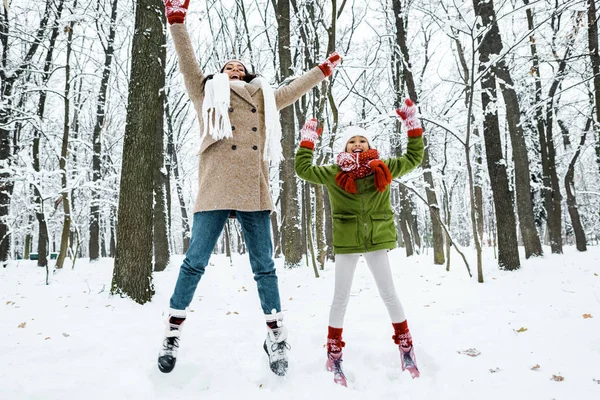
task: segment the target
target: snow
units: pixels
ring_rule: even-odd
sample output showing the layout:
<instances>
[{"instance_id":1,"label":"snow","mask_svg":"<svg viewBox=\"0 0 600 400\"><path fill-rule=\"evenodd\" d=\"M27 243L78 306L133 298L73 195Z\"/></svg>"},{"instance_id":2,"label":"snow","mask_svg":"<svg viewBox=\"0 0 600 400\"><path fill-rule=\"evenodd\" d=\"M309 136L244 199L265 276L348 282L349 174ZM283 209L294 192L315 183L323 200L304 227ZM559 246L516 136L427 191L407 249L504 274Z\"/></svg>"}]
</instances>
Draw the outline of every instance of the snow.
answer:
<instances>
[{"instance_id":1,"label":"snow","mask_svg":"<svg viewBox=\"0 0 600 400\"><path fill-rule=\"evenodd\" d=\"M278 378L269 371L262 345L266 332L247 256L234 254L232 261L222 255L214 255L195 295L184 331L177 366L171 374L160 374L155 363L164 328L165 312L182 257L176 255L166 271L153 274L156 293L151 303L141 306L125 298L109 296L113 259L103 259L95 264L79 259L75 267L56 272L45 286L45 269L37 267L35 261L13 261L0 272L0 321L2 365L0 369L0 399L325 399L526 399L600 399L600 247L592 246L585 254L566 246L564 255L550 255L523 262L522 268L516 272L499 271L489 248L484 254L484 284L469 277L462 262L454 252L451 272L432 264L430 253L406 259L403 248L390 252L396 285L412 331L422 378L412 380L408 372L401 372L398 349L392 342L391 324L366 265L360 261L345 322L344 366L350 387L335 385L325 367L325 337L334 276L332 263L316 279L311 267L283 270L283 259L276 259L286 323L290 331L290 369L287 378ZM475 358L458 352L475 349L481 353ZM475 253L467 250L474 269ZM565 378L561 381L552 380L553 375Z\"/></svg>"}]
</instances>

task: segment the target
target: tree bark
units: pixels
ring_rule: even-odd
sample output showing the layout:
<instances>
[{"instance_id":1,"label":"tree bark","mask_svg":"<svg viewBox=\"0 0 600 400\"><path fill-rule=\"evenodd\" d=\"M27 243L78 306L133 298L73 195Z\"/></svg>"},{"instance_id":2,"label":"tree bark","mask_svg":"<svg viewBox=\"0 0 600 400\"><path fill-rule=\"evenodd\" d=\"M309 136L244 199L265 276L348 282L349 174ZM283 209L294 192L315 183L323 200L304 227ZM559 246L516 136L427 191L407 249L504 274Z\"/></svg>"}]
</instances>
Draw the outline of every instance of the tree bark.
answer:
<instances>
[{"instance_id":1,"label":"tree bark","mask_svg":"<svg viewBox=\"0 0 600 400\"><path fill-rule=\"evenodd\" d=\"M14 183L11 176L10 169L12 162L11 131L13 91L18 80L29 68L31 61L44 37L47 28L53 2L47 1L45 9L35 36L23 60L13 69L6 69L7 64L13 66L13 61L9 62L9 39L11 35L9 29L8 8L2 7L3 11L0 15L0 42L3 48L0 72L0 92L3 105L0 109L0 165L4 166L0 172L0 262L4 263L8 260L10 251L10 230L7 219L14 187ZM45 222L40 225L40 230L46 232Z\"/></svg>"},{"instance_id":2,"label":"tree bark","mask_svg":"<svg viewBox=\"0 0 600 400\"><path fill-rule=\"evenodd\" d=\"M444 234L440 221L436 219L433 209L440 211L439 208L431 167L427 137L423 128L423 138L425 149L422 164L423 174L426 190L426 195L429 206L433 238L433 248L434 264L441 265L445 264L444 245ZM392 3L395 17L396 35L396 42L400 50L402 59L403 77L405 81L409 96L413 100L415 104L419 103L418 95L416 90L416 86L413 75L410 60L405 27L404 11L400 0L393 0Z\"/></svg>"},{"instance_id":3,"label":"tree bark","mask_svg":"<svg viewBox=\"0 0 600 400\"><path fill-rule=\"evenodd\" d=\"M594 131L596 135L595 147L597 166L600 173L600 90L600 59L598 37L598 24L596 4L596 0L588 0L587 20L588 32L588 49L589 51L593 74L594 98L595 104L596 122L594 126Z\"/></svg>"},{"instance_id":4,"label":"tree bark","mask_svg":"<svg viewBox=\"0 0 600 400\"><path fill-rule=\"evenodd\" d=\"M73 33L75 22L71 21L68 26L65 66L64 110L63 132L61 152L61 156L59 162L59 167L61 175L61 193L64 215L60 246L60 250L57 259L56 266L57 270L62 268L69 249L69 245L71 226L71 199L70 197L71 191L68 187L67 164L69 153L70 119L70 96L71 88L70 59L72 48ZM77 0L73 4L73 9L77 8ZM76 255L71 255L75 259Z\"/></svg>"},{"instance_id":5,"label":"tree bark","mask_svg":"<svg viewBox=\"0 0 600 400\"><path fill-rule=\"evenodd\" d=\"M496 79L491 69L485 69L490 62L490 56L500 54L502 44L492 0L473 0L475 12L484 25L477 23L477 29L486 32L483 36L478 37L480 48L479 60L480 64L479 71L483 74L481 80L482 96L482 105L484 112L484 136L487 162L496 213L498 241L498 262L500 269L513 270L520 268L520 264L516 231L516 223L512 205L514 204L508 181L506 159L503 157L498 115L495 104L497 100Z\"/></svg>"},{"instance_id":6,"label":"tree bark","mask_svg":"<svg viewBox=\"0 0 600 400\"><path fill-rule=\"evenodd\" d=\"M189 248L190 238L190 230L189 219L182 186L181 185L179 158L177 149L174 143L173 132L173 118L168 100L168 96L165 96L165 114L167 122L167 136L168 144L167 149L168 157L170 157L170 170L172 171L178 198L180 213L181 215L183 254L185 254Z\"/></svg>"},{"instance_id":7,"label":"tree bark","mask_svg":"<svg viewBox=\"0 0 600 400\"><path fill-rule=\"evenodd\" d=\"M36 204L36 217L38 221L38 266L42 267L47 266L48 245L49 237L45 215L44 204L44 199L39 185L33 185L34 196ZM52 29L44 64L42 77L43 87L45 87L50 77L52 64L53 54L55 47L56 40L59 34L59 28L56 22ZM40 125L34 129L33 152L33 163L34 171L39 175L41 171L40 160L40 149L42 133ZM41 91L38 103L38 110L37 114L40 122L44 120L47 91ZM65 0L61 0L57 6L55 14L55 21L58 21L61 17Z\"/></svg>"},{"instance_id":8,"label":"tree bark","mask_svg":"<svg viewBox=\"0 0 600 400\"><path fill-rule=\"evenodd\" d=\"M491 69L499 79L499 85L503 96L512 148L512 154L514 165L515 186L517 209L519 220L519 226L524 246L526 259L532 256L541 256L543 252L541 244L536 228L531 197L531 188L529 162L523 129L521 123L519 102L509 70L503 60L499 60Z\"/></svg>"},{"instance_id":9,"label":"tree bark","mask_svg":"<svg viewBox=\"0 0 600 400\"><path fill-rule=\"evenodd\" d=\"M585 143L586 137L593 124L593 118L590 117L587 121L578 146L569 164L564 180L565 190L567 198L567 206L576 240L576 249L582 252L587 250L586 235L581 220L575 195L574 178L574 171L577 160Z\"/></svg>"},{"instance_id":10,"label":"tree bark","mask_svg":"<svg viewBox=\"0 0 600 400\"><path fill-rule=\"evenodd\" d=\"M100 256L99 246L100 242L100 198L101 194L97 187L100 183L102 178L101 166L102 152L102 135L106 114L106 98L111 72L111 67L114 54L114 42L116 34L117 4L119 0L113 0L111 10L109 33L105 49L105 56L99 93L97 98L96 117L92 140L92 182L89 230L89 255L90 261L96 261Z\"/></svg>"},{"instance_id":11,"label":"tree bark","mask_svg":"<svg viewBox=\"0 0 600 400\"><path fill-rule=\"evenodd\" d=\"M298 187L294 167L294 156L296 144L295 137L296 133L293 107L287 107L280 112L281 117L282 135L283 160L280 167L280 176L281 188L280 192L282 220L281 234L282 248L285 259L284 264L286 268L294 268L300 266L304 252L302 245L300 213L298 198ZM289 0L278 0L276 8L278 29L279 80L283 81L292 74L292 64L290 34L290 5Z\"/></svg>"},{"instance_id":12,"label":"tree bark","mask_svg":"<svg viewBox=\"0 0 600 400\"><path fill-rule=\"evenodd\" d=\"M130 80L121 175L116 238L116 253L111 290L113 294L127 295L136 302L143 304L151 300L154 290L152 282L153 216L154 168L147 167L156 165L154 158L157 131L163 132L163 99L165 51L164 18L157 18L163 14L164 6L162 0L138 0L136 7L135 30L133 37Z\"/></svg>"}]
</instances>

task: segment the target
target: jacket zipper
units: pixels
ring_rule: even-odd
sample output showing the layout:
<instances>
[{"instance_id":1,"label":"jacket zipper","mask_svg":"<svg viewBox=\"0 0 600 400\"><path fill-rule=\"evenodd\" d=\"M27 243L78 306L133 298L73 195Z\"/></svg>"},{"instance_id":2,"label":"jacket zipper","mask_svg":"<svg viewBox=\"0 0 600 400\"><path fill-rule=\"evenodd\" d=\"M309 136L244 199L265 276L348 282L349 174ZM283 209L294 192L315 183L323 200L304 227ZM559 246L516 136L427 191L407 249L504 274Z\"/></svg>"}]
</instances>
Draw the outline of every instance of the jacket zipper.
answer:
<instances>
[{"instance_id":1,"label":"jacket zipper","mask_svg":"<svg viewBox=\"0 0 600 400\"><path fill-rule=\"evenodd\" d=\"M365 209L364 193L364 189L361 194L362 210L364 233L363 235L364 241L365 252L368 252L367 237L367 230L368 232L367 225Z\"/></svg>"}]
</instances>

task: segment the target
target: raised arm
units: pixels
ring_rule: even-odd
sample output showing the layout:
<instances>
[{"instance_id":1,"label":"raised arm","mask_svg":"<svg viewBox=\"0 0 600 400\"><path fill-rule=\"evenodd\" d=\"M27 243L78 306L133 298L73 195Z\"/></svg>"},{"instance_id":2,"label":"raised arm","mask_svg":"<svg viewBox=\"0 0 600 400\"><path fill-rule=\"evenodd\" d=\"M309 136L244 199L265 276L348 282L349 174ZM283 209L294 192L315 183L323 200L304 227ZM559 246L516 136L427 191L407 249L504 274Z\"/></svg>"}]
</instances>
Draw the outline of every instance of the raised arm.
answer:
<instances>
[{"instance_id":1,"label":"raised arm","mask_svg":"<svg viewBox=\"0 0 600 400\"><path fill-rule=\"evenodd\" d=\"M422 137L422 127L417 115L417 108L410 99L406 99L404 105L396 111L404 126L407 130L408 140L407 151L403 156L385 161L391 172L394 179L411 171L422 163L424 149L424 145Z\"/></svg>"},{"instance_id":2,"label":"raised arm","mask_svg":"<svg viewBox=\"0 0 600 400\"><path fill-rule=\"evenodd\" d=\"M277 109L280 110L290 105L315 86L324 79L332 74L334 68L340 63L342 58L338 53L333 52L326 60L316 67L313 68L287 85L275 90L275 97Z\"/></svg>"},{"instance_id":3,"label":"raised arm","mask_svg":"<svg viewBox=\"0 0 600 400\"><path fill-rule=\"evenodd\" d=\"M205 77L201 70L192 46L187 29L184 23L190 0L164 0L166 17L170 25L170 30L178 57L180 71L183 75L185 85L191 101L195 102L201 98L203 90L202 83Z\"/></svg>"},{"instance_id":4,"label":"raised arm","mask_svg":"<svg viewBox=\"0 0 600 400\"><path fill-rule=\"evenodd\" d=\"M335 173L332 166L313 166L313 160L314 146L316 141L321 133L321 128L317 129L317 120L314 118L306 121L304 126L301 131L301 139L300 146L296 154L295 163L295 170L298 176L302 179L315 184L326 184L329 182L334 182Z\"/></svg>"}]
</instances>

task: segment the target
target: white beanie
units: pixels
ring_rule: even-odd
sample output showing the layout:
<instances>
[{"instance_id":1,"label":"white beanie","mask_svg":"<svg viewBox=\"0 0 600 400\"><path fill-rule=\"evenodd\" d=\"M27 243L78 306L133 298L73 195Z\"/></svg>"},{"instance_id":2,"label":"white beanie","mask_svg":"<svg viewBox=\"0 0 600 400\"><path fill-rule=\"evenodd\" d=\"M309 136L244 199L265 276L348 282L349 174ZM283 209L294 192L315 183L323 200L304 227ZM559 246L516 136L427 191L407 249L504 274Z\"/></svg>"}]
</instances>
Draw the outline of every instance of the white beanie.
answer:
<instances>
[{"instance_id":1,"label":"white beanie","mask_svg":"<svg viewBox=\"0 0 600 400\"><path fill-rule=\"evenodd\" d=\"M343 130L343 134L340 139L336 142L335 148L337 153L345 151L347 143L352 137L357 136L362 136L366 138L369 144L369 148L374 148L372 141L372 137L370 133L366 130L358 126L350 126Z\"/></svg>"}]
</instances>

